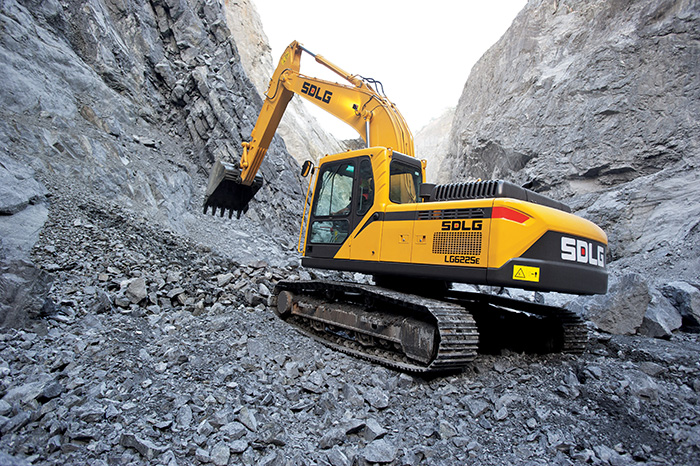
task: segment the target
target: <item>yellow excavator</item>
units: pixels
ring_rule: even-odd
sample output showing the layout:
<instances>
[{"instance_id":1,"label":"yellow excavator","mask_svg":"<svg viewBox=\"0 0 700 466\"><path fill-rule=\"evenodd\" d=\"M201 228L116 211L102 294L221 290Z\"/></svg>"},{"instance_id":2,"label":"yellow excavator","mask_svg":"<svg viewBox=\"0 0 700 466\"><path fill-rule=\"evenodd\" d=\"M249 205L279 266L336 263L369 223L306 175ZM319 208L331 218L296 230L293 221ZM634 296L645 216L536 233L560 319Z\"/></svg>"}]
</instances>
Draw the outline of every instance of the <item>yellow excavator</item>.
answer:
<instances>
[{"instance_id":1,"label":"yellow excavator","mask_svg":"<svg viewBox=\"0 0 700 466\"><path fill-rule=\"evenodd\" d=\"M426 162L415 158L412 134L398 109L387 99L380 82L348 73L295 41L286 48L270 81L265 100L249 142L243 142L243 154L238 164L218 160L211 171L203 211L243 214L263 181L257 173L288 102L297 93L353 127L366 143L366 148L324 156L316 166L307 161L302 168L302 176L312 175L302 216L299 247L305 267L357 272L373 275L375 286L338 281L282 281L276 285L272 304L277 315L307 334L338 350L404 371L428 373L459 369L475 358L478 349L488 351L494 341L506 341L512 350L582 352L587 342L587 330L578 315L564 309L493 295L451 289L453 282L577 294L601 294L607 292L606 234L594 224L573 214L562 203L503 180L478 181L437 185L425 182ZM349 83L341 84L300 74L301 54L306 53Z\"/></svg>"}]
</instances>

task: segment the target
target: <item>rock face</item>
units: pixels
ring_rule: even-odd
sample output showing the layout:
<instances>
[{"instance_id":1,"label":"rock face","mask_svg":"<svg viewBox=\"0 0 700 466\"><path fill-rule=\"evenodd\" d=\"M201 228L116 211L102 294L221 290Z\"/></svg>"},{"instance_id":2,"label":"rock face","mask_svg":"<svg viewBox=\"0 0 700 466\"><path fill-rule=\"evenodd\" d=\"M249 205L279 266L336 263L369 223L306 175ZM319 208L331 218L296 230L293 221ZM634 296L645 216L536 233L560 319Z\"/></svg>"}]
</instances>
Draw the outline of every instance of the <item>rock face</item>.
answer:
<instances>
[{"instance_id":1,"label":"rock face","mask_svg":"<svg viewBox=\"0 0 700 466\"><path fill-rule=\"evenodd\" d=\"M225 230L236 229L243 233L254 225L274 223L283 242L296 227L296 214L302 194L297 165L278 138L274 139L261 172L267 183L257 198L255 213L233 225L214 221L200 215L203 190L209 166L217 158L237 159L241 141L249 136L262 101L243 69L237 48L225 21L224 5L204 1L112 2L96 0L91 2L5 1L0 16L3 32L0 42L0 70L5 78L0 98L0 148L2 155L36 171L38 179L52 178L51 183L85 188L86 195L120 202L170 230L195 237L206 237L201 231L220 230L219 238L237 236ZM223 238L212 242L212 247L243 252L245 246Z\"/></svg>"},{"instance_id":2,"label":"rock face","mask_svg":"<svg viewBox=\"0 0 700 466\"><path fill-rule=\"evenodd\" d=\"M415 134L415 148L417 157L427 160L426 173L426 178L428 182L435 183L442 183L448 181L441 178L441 174L440 167L448 152L449 144L449 136L455 111L455 108L449 108L442 115L432 120Z\"/></svg>"},{"instance_id":3,"label":"rock face","mask_svg":"<svg viewBox=\"0 0 700 466\"><path fill-rule=\"evenodd\" d=\"M473 178L504 178L567 202L579 214L595 222L607 232L610 242L610 269L617 277L636 272L649 285L654 296L670 280L698 285L700 230L700 127L696 121L700 110L700 82L692 77L700 74L700 10L694 1L651 0L642 2L622 1L608 2L530 1L498 43L487 52L472 70L456 111L448 157L442 164L442 176L451 181Z\"/></svg>"},{"instance_id":4,"label":"rock face","mask_svg":"<svg viewBox=\"0 0 700 466\"><path fill-rule=\"evenodd\" d=\"M280 57L272 57L270 47L260 18L250 0L244 0L235 2L227 2L225 10L227 24L238 47L243 67L255 86L262 100L268 88L269 81ZM316 119L308 112L297 95L289 103L278 129L290 153L300 164L309 159L316 161L325 154L331 154L345 151L345 146L321 129ZM289 43L297 38L289 37ZM303 58L310 61L310 55ZM302 71L305 62L302 60Z\"/></svg>"},{"instance_id":5,"label":"rock face","mask_svg":"<svg viewBox=\"0 0 700 466\"><path fill-rule=\"evenodd\" d=\"M52 205L42 201L58 189L75 191L85 198L117 203L139 213L161 228L197 239L215 249L235 257L275 257L269 261L285 261L295 233L302 192L297 163L290 157L279 137L274 139L260 172L267 183L257 196L253 213L234 224L200 214L208 168L216 158L237 159L241 141L249 136L262 101L245 73L237 47L225 22L225 4L199 1L117 2L96 0L91 2L5 1L0 12L0 73L4 77L0 97L0 262L3 293L1 319L6 325L19 325L40 310L48 283L26 260ZM34 298L25 300L21 287L33 290ZM260 230L260 235L248 235L250 229Z\"/></svg>"},{"instance_id":6,"label":"rock face","mask_svg":"<svg viewBox=\"0 0 700 466\"><path fill-rule=\"evenodd\" d=\"M237 44L229 38L224 10L245 3L180 0L7 1L0 13L0 239L0 465L295 465L546 464L698 464L700 460L698 335L678 334L669 341L638 337L594 334L588 351L581 355L541 355L519 354L482 355L462 373L427 379L393 372L324 348L275 317L266 302L277 281L329 277L325 273L306 270L287 258L291 248L292 212L301 198L295 163L276 137L262 170L267 183L248 215L236 223L199 215L207 166L214 157L233 156L251 127L261 100L241 66ZM698 324L699 289L678 279L655 291L637 273L619 284L637 291L610 302L668 300L667 308L627 316L654 333L681 324ZM332 277L353 280L353 273Z\"/></svg>"}]
</instances>

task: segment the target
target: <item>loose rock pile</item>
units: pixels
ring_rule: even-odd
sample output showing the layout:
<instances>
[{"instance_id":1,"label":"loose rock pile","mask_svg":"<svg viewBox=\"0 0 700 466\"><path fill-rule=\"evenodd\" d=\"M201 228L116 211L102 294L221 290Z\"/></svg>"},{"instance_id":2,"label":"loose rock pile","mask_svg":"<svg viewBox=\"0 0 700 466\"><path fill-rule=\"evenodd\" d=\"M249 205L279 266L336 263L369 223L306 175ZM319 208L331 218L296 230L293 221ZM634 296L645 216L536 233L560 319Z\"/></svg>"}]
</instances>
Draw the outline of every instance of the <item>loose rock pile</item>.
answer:
<instances>
[{"instance_id":1,"label":"loose rock pile","mask_svg":"<svg viewBox=\"0 0 700 466\"><path fill-rule=\"evenodd\" d=\"M271 267L262 261L240 264L210 252L206 248L162 230L126 210L73 191L66 193L53 191L49 218L32 256L36 264L55 278L37 331L11 329L0 332L0 449L7 464L171 465L202 464L300 465L431 464L690 464L700 462L700 385L699 342L696 335L678 334L671 341L594 335L589 351L582 356L505 354L481 356L463 372L427 380L395 372L335 353L293 331L266 307L267 298L277 279L310 278L310 272L294 265Z\"/></svg>"}]
</instances>

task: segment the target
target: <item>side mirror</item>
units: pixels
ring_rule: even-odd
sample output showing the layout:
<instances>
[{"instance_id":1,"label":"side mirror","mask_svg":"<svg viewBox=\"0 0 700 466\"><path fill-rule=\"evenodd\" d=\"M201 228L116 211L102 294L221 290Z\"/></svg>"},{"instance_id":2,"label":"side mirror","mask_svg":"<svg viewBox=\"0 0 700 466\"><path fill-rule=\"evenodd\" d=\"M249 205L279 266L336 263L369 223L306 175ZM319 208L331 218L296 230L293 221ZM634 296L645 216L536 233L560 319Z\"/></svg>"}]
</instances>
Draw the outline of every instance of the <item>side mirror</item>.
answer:
<instances>
[{"instance_id":1,"label":"side mirror","mask_svg":"<svg viewBox=\"0 0 700 466\"><path fill-rule=\"evenodd\" d=\"M307 177L310 172L313 172L314 164L310 161L308 160L304 162L304 163L301 170L301 176L303 177Z\"/></svg>"},{"instance_id":2,"label":"side mirror","mask_svg":"<svg viewBox=\"0 0 700 466\"><path fill-rule=\"evenodd\" d=\"M419 186L419 196L424 202L428 202L432 196L436 185L432 183L421 183Z\"/></svg>"}]
</instances>

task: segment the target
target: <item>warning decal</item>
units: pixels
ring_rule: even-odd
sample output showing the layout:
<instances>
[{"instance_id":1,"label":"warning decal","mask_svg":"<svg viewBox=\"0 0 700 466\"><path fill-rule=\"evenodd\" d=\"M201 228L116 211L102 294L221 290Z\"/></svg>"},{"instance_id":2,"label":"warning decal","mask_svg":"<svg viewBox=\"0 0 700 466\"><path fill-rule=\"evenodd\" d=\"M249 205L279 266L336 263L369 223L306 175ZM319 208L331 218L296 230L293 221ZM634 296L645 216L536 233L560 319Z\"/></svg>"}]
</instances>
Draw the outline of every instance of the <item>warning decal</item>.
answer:
<instances>
[{"instance_id":1,"label":"warning decal","mask_svg":"<svg viewBox=\"0 0 700 466\"><path fill-rule=\"evenodd\" d=\"M518 265L514 265L512 279L517 280L535 282L540 282L540 267L534 267Z\"/></svg>"}]
</instances>

